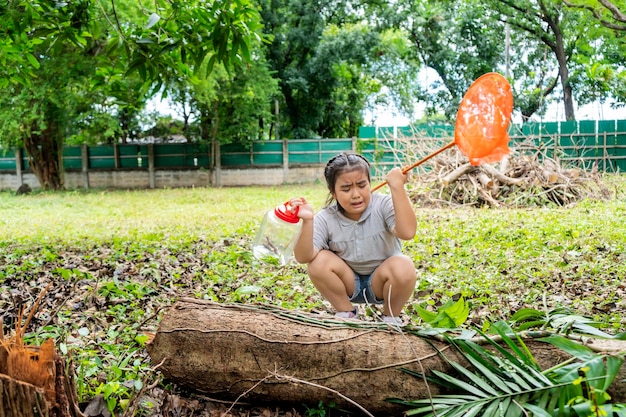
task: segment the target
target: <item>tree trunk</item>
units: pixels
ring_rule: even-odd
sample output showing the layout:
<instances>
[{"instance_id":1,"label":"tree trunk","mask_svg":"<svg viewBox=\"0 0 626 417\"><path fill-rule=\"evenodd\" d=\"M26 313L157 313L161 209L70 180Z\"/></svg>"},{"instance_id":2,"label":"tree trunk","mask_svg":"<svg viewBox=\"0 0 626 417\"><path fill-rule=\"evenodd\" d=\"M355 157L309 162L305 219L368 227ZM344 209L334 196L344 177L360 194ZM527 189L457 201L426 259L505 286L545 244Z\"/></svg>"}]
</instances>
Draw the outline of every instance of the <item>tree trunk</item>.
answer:
<instances>
[{"instance_id":1,"label":"tree trunk","mask_svg":"<svg viewBox=\"0 0 626 417\"><path fill-rule=\"evenodd\" d=\"M41 346L25 346L10 340L3 340L0 334L0 391L0 417L85 417L79 409L78 404L76 390L73 379L73 372L66 372L65 362L56 352L51 338Z\"/></svg>"},{"instance_id":2,"label":"tree trunk","mask_svg":"<svg viewBox=\"0 0 626 417\"><path fill-rule=\"evenodd\" d=\"M24 146L29 158L29 162L34 173L43 189L47 189L58 190L63 188L62 169L61 165L62 137L60 133L58 124L53 121L48 121L48 126L39 133L33 133L24 139ZM38 132L37 127L33 127L32 132Z\"/></svg>"},{"instance_id":3,"label":"tree trunk","mask_svg":"<svg viewBox=\"0 0 626 417\"><path fill-rule=\"evenodd\" d=\"M321 401L352 409L361 409L377 416L401 415L406 408L387 402L388 398L414 399L427 398L441 393L440 388L400 371L400 367L419 372L438 371L453 372L448 364L436 351L443 351L449 359L464 364L462 357L446 343L401 332L382 324L360 322L356 327L348 321L316 318L312 315L257 306L223 305L186 298L177 302L164 317L157 333L147 348L154 364L163 364L160 368L166 378L181 385L222 399L235 400L244 396L246 402L253 401L315 406ZM527 344L541 367L549 367L566 360L570 356L548 344L530 340ZM626 383L615 380L613 402L626 401ZM617 379L624 379L626 374L623 369Z\"/></svg>"},{"instance_id":4,"label":"tree trunk","mask_svg":"<svg viewBox=\"0 0 626 417\"><path fill-rule=\"evenodd\" d=\"M568 63L569 59L566 53L563 35L558 21L551 18L546 20L555 36L555 41L552 47L553 51L555 54L559 68L559 77L561 81L561 85L563 90L563 101L566 120L570 121L575 119L574 105L573 98L572 89L569 78Z\"/></svg>"}]
</instances>

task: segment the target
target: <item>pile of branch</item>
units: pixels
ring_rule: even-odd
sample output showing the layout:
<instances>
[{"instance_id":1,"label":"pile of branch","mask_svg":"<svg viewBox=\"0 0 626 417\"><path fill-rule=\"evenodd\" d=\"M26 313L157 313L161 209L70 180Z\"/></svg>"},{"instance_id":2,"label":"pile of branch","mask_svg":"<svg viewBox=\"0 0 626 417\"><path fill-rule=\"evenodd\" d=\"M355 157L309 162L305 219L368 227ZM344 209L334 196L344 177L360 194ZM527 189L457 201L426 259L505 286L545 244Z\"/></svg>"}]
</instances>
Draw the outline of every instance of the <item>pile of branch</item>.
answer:
<instances>
[{"instance_id":1,"label":"pile of branch","mask_svg":"<svg viewBox=\"0 0 626 417\"><path fill-rule=\"evenodd\" d=\"M457 148L453 148L432 159L428 166L413 177L413 201L424 207L438 207L453 206L528 207L550 205L567 206L584 199L609 199L613 193L603 184L595 166L588 171L575 167L566 167L557 159L548 156L540 149L524 144L520 149L496 164L471 165L468 160ZM413 149L417 156L427 154L431 149ZM413 142L413 147L417 143L427 147L433 142L423 141Z\"/></svg>"}]
</instances>

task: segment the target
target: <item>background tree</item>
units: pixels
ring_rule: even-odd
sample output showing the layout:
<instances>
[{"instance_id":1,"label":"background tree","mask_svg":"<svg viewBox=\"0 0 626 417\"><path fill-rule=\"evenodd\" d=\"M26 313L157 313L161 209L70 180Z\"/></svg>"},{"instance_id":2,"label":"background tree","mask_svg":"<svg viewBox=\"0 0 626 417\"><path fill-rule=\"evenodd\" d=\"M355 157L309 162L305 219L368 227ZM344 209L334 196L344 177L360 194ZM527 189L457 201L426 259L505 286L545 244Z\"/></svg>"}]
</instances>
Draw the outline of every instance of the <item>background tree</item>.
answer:
<instances>
[{"instance_id":1,"label":"background tree","mask_svg":"<svg viewBox=\"0 0 626 417\"><path fill-rule=\"evenodd\" d=\"M271 69L275 72L281 92L280 136L298 138L316 136L315 128L321 121L321 114L319 106L315 99L317 85L311 81L312 72L308 66L320 42L326 25L330 23L324 16L324 12L329 14L342 8L339 2L331 0L317 0L313 1L299 0L260 0L261 14L264 24L264 32L272 36L273 40L266 48L266 56Z\"/></svg>"},{"instance_id":2,"label":"background tree","mask_svg":"<svg viewBox=\"0 0 626 417\"><path fill-rule=\"evenodd\" d=\"M574 1L562 0L566 5L570 7L583 9L589 11L595 18L599 20L600 24L610 29L618 31L626 31L626 5L623 1L615 2L608 0L582 0Z\"/></svg>"},{"instance_id":3,"label":"background tree","mask_svg":"<svg viewBox=\"0 0 626 417\"><path fill-rule=\"evenodd\" d=\"M212 83L214 90L212 94L198 94L194 96L193 104L196 110L202 116L193 124L199 124L200 131L211 131L211 141L218 141L222 143L238 143L246 145L255 140L268 138L273 119L271 104L278 91L277 82L271 75L263 58L259 57L248 65L236 67L229 73L223 70L215 72Z\"/></svg>"},{"instance_id":4,"label":"background tree","mask_svg":"<svg viewBox=\"0 0 626 417\"><path fill-rule=\"evenodd\" d=\"M397 3L395 13L391 14L393 24L405 31L413 46L413 52L423 65L435 71L439 77L428 85L429 92L426 98L426 113L433 114L443 111L449 120L453 119L463 96L473 81L484 73L496 70L503 60L505 50L502 36L505 27L492 17L490 11L483 2L470 0L461 2L451 1L416 1L402 0Z\"/></svg>"},{"instance_id":5,"label":"background tree","mask_svg":"<svg viewBox=\"0 0 626 417\"><path fill-rule=\"evenodd\" d=\"M361 3L336 0L261 0L262 15L266 33L273 35L273 40L266 48L266 56L271 69L279 81L280 93L280 136L296 138L317 137L348 137L356 135L372 96L380 94L385 72L377 73L378 65L393 44L385 44L384 28L374 27Z\"/></svg>"},{"instance_id":6,"label":"background tree","mask_svg":"<svg viewBox=\"0 0 626 417\"><path fill-rule=\"evenodd\" d=\"M106 4L93 0L84 0L71 3L14 1L4 3L0 8L0 57L4 60L0 74L6 93L0 100L1 108L6 109L0 117L0 142L6 146L25 146L30 165L43 188L59 189L63 187L62 166L59 162L64 139L75 120L79 119L112 97L118 101L118 117L122 134L128 134L133 113L145 103L145 96L161 90L173 74L191 75L191 70L203 67L209 73L217 62L229 67L236 62L250 61L251 45L259 39L259 16L254 4L247 0L228 0L220 2L193 1L174 3L158 0L150 4L153 9L140 8L140 24L135 20L123 20L125 7L139 8L138 4L119 0ZM132 86L121 79L138 73L140 83ZM126 87L133 89L130 95Z\"/></svg>"},{"instance_id":7,"label":"background tree","mask_svg":"<svg viewBox=\"0 0 626 417\"><path fill-rule=\"evenodd\" d=\"M581 46L581 52L574 57L582 69L574 74L572 83L580 93L577 97L580 103L604 102L609 98L614 98L613 107L623 107L626 103L626 69L624 65L626 58L626 5L623 1L613 2L606 0L579 0L575 2L565 1L563 2L570 7L585 11L585 16L593 16L601 26L588 25L590 40L589 44Z\"/></svg>"},{"instance_id":8,"label":"background tree","mask_svg":"<svg viewBox=\"0 0 626 417\"><path fill-rule=\"evenodd\" d=\"M488 4L492 6L494 12L501 16L501 20L509 25L514 30L521 31L535 40L540 40L550 51L551 60L555 62L558 72L555 77L559 80L561 89L565 115L566 120L575 120L574 98L572 86L570 79L570 66L573 65L572 58L581 46L588 44L589 40L586 35L589 30L588 23L581 19L580 12L566 8L560 0L525 0L521 1L503 0L492 0ZM541 88L545 95L553 90L553 80L548 80ZM520 58L524 60L524 52L520 51Z\"/></svg>"},{"instance_id":9,"label":"background tree","mask_svg":"<svg viewBox=\"0 0 626 417\"><path fill-rule=\"evenodd\" d=\"M610 96L624 97L618 93L624 91L622 70L619 63L623 58L615 36L597 29L597 25L589 25L579 11L565 9L561 1L533 1L521 2L507 0L447 2L417 1L389 2L387 12L374 9L381 15L376 19L405 31L413 46L413 57L438 76L426 82L425 94L418 94L413 97L424 102L427 116L444 112L448 120L454 119L458 104L471 82L487 71L497 71L509 76L514 90L516 109L525 121L535 114L545 114L548 104L554 100L556 91L561 94L568 118L574 118L574 97L581 105L595 99L603 100ZM591 73L598 76L590 79Z\"/></svg>"}]
</instances>

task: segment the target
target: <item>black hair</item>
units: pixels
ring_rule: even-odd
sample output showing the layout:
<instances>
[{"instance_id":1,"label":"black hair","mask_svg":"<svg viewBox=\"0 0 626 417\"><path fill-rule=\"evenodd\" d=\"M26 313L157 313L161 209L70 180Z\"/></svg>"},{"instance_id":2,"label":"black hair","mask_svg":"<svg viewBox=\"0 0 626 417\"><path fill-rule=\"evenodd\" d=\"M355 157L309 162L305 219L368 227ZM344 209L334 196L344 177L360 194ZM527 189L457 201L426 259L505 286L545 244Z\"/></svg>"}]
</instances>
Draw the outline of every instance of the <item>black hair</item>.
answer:
<instances>
[{"instance_id":1,"label":"black hair","mask_svg":"<svg viewBox=\"0 0 626 417\"><path fill-rule=\"evenodd\" d=\"M363 171L367 176L368 182L371 182L370 173L370 165L366 158L359 154L346 152L342 152L328 161L324 170L324 174L329 192L329 195L326 202L327 207L333 202L334 198L333 194L335 189L336 181L338 176L344 173L359 170Z\"/></svg>"}]
</instances>

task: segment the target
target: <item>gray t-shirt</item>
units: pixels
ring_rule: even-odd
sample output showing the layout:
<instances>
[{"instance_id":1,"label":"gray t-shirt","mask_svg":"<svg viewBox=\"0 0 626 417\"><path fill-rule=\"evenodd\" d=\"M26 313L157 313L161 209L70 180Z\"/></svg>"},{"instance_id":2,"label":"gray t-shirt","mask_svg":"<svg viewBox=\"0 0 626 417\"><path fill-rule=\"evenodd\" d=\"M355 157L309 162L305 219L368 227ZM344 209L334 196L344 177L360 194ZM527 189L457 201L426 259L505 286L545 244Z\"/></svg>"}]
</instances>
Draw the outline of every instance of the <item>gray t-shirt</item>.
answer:
<instances>
[{"instance_id":1,"label":"gray t-shirt","mask_svg":"<svg viewBox=\"0 0 626 417\"><path fill-rule=\"evenodd\" d=\"M314 218L313 245L318 250L330 250L340 257L356 272L361 275L369 275L387 258L401 253L401 242L391 231L395 224L395 213L391 196L373 193L371 197L370 203L358 221L347 218L340 212L336 203L319 211Z\"/></svg>"}]
</instances>

